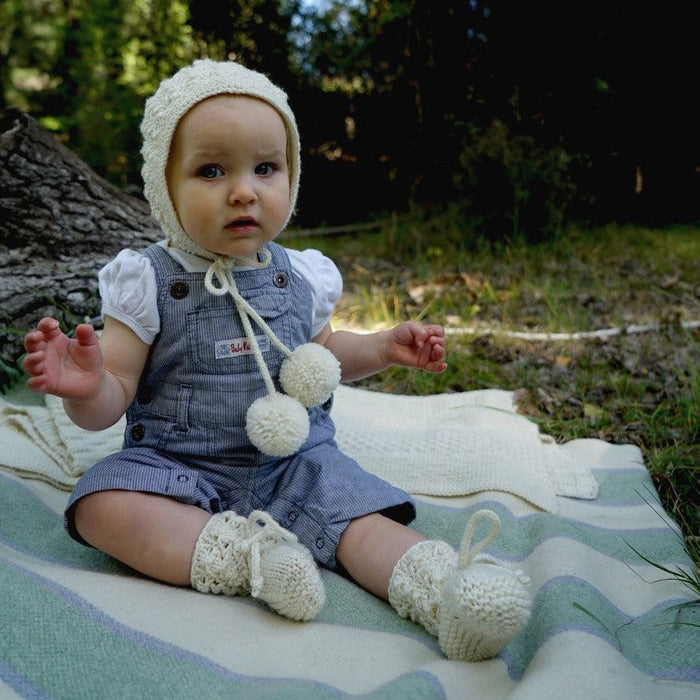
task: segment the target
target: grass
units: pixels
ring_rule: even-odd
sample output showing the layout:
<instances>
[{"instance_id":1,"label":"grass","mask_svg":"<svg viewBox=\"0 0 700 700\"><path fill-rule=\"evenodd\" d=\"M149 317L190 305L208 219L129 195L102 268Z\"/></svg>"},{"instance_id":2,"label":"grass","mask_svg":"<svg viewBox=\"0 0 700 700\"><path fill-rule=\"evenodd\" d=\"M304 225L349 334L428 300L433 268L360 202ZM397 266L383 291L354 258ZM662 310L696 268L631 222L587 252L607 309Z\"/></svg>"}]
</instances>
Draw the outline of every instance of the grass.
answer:
<instances>
[{"instance_id":1,"label":"grass","mask_svg":"<svg viewBox=\"0 0 700 700\"><path fill-rule=\"evenodd\" d=\"M521 410L561 442L587 436L640 447L665 509L679 522L690 557L700 563L700 330L690 322L700 320L700 229L688 225L661 230L611 226L589 231L573 230L541 244L509 243L488 244L455 230L455 222L447 219L394 221L376 232L341 237L287 240L289 245L318 247L334 259L344 275L345 289L333 321L336 327L382 329L407 318L440 323L448 328L448 371L438 376L395 367L358 384L377 390L420 395L495 387L515 391ZM505 335L510 331L570 333L654 323L654 331L576 340L526 340Z\"/></svg>"}]
</instances>

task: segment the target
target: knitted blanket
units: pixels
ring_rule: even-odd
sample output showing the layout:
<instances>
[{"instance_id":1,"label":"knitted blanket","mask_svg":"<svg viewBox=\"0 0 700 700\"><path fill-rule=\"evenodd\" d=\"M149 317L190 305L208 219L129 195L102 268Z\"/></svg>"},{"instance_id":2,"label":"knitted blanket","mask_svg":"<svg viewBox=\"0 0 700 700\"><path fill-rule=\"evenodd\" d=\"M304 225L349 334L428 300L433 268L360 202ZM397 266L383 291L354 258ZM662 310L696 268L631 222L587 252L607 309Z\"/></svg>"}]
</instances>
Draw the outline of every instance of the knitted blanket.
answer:
<instances>
[{"instance_id":1,"label":"knitted blanket","mask_svg":"<svg viewBox=\"0 0 700 700\"><path fill-rule=\"evenodd\" d=\"M512 397L503 392L476 392L442 398L383 397L354 390L339 392L334 409L341 444L368 467L384 469L383 475L415 484L418 515L414 527L426 535L458 545L466 522L477 509L487 507L500 515L502 531L485 553L524 572L532 579L533 615L525 630L495 659L479 663L445 661L434 639L416 624L398 617L390 607L335 573L322 571L328 599L317 620L298 624L270 612L251 599L208 595L151 581L70 539L62 527L62 513L71 480L98 455L119 446L120 434L65 433L45 406L4 405L0 429L0 569L0 697L139 698L335 698L349 695L380 699L429 698L582 698L696 698L700 696L700 609L680 606L693 596L681 583L646 562L645 558L673 570L694 571L675 524L662 508L638 448L586 439L556 446L512 410ZM544 476L528 485L519 472L530 468L531 450L539 452ZM344 415L365 414L363 435L343 433ZM569 487L568 471L575 470L580 498L556 493ZM370 427L391 438L381 450L373 443ZM487 462L489 474L460 474L479 467L481 458ZM537 505L542 481L548 482L547 500Z\"/></svg>"}]
</instances>

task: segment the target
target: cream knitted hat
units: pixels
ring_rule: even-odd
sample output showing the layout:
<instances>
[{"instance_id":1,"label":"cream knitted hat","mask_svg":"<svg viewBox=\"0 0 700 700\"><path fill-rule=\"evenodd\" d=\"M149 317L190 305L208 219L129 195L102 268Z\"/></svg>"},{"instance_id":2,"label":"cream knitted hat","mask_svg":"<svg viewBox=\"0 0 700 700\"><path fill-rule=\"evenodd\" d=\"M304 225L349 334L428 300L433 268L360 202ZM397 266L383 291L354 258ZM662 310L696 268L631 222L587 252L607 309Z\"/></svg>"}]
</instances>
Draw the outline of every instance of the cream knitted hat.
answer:
<instances>
[{"instance_id":1,"label":"cream knitted hat","mask_svg":"<svg viewBox=\"0 0 700 700\"><path fill-rule=\"evenodd\" d=\"M193 242L182 228L169 195L166 177L166 167L172 139L179 121L193 106L207 98L222 94L246 95L258 98L270 104L283 118L287 135L287 156L289 173L290 199L287 223L295 210L300 176L300 140L294 115L289 107L286 93L274 84L263 74L231 61L219 62L203 58L181 69L171 77L161 82L156 92L146 102L141 128L143 143L141 152L143 159L142 174L145 195L150 204L153 215L167 237L183 250L213 260L215 255Z\"/></svg>"}]
</instances>

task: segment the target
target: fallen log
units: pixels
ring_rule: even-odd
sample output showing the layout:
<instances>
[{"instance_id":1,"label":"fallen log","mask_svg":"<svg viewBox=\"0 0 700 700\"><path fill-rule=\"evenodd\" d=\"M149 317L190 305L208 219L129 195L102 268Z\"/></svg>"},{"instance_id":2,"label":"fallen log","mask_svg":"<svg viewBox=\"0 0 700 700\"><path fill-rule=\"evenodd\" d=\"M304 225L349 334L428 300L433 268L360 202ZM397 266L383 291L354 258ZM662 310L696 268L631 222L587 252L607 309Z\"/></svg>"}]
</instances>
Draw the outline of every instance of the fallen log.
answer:
<instances>
[{"instance_id":1,"label":"fallen log","mask_svg":"<svg viewBox=\"0 0 700 700\"><path fill-rule=\"evenodd\" d=\"M27 114L14 109L0 113L0 267L2 274L0 289L0 360L11 366L23 352L22 341L24 333L44 315L55 315L68 331L83 320L98 316L100 307L96 277L98 270L123 247L142 248L160 237L159 230L144 199L130 194L109 183ZM7 383L7 369L0 363L0 387Z\"/></svg>"}]
</instances>

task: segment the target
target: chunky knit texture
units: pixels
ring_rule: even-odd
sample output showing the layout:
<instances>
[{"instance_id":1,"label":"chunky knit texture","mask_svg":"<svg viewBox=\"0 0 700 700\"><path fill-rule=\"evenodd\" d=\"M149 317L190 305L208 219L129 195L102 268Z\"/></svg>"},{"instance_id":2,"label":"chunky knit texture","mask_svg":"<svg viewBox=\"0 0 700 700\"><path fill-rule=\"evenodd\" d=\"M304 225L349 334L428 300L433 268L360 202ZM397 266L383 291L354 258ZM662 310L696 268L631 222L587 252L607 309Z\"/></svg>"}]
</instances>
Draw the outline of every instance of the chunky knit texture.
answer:
<instances>
[{"instance_id":1,"label":"chunky knit texture","mask_svg":"<svg viewBox=\"0 0 700 700\"><path fill-rule=\"evenodd\" d=\"M407 551L396 565L389 583L389 602L401 616L422 624L428 632L437 636L441 648L446 657L454 660L477 661L492 658L516 636L528 621L531 607L531 599L527 589L530 580L521 572L505 568L479 553L498 535L500 522L496 514L488 510L481 510L474 514L467 525L458 554L444 542L436 541L420 542ZM486 519L492 524L489 534L472 547L471 540L478 522Z\"/></svg>"},{"instance_id":2,"label":"chunky knit texture","mask_svg":"<svg viewBox=\"0 0 700 700\"><path fill-rule=\"evenodd\" d=\"M514 639L530 618L531 600L526 588L528 580L521 572L513 571L492 563L472 563L468 568L458 571L449 578L442 590L442 598L438 619L438 639L442 650L449 659L476 661L486 660L493 657Z\"/></svg>"},{"instance_id":3,"label":"chunky knit texture","mask_svg":"<svg viewBox=\"0 0 700 700\"><path fill-rule=\"evenodd\" d=\"M201 592L236 596L248 594L266 603L271 609L292 620L307 621L315 617L325 602L325 592L318 568L310 552L298 542L296 536L283 528L264 511L253 511L247 519L227 510L212 516L199 536L192 560L190 578L192 587Z\"/></svg>"},{"instance_id":4,"label":"chunky knit texture","mask_svg":"<svg viewBox=\"0 0 700 700\"><path fill-rule=\"evenodd\" d=\"M389 601L401 617L412 620L420 624L430 633L437 636L438 632L438 616L442 599L442 589L449 576L457 571L457 554L451 546L444 542L432 540L428 540L414 545L398 562L391 576L389 587Z\"/></svg>"},{"instance_id":5,"label":"chunky knit texture","mask_svg":"<svg viewBox=\"0 0 700 700\"><path fill-rule=\"evenodd\" d=\"M141 128L143 139L141 154L143 158L142 175L145 195L150 204L153 215L167 237L179 248L212 261L216 256L193 242L181 226L170 197L166 179L166 167L175 130L181 118L196 104L210 97L223 94L251 96L267 102L278 112L284 121L287 137L287 155L289 174L290 198L287 222L295 211L301 169L300 158L300 143L295 117L288 104L286 93L263 74L231 61L217 62L207 58L193 62L162 82L155 93L146 102Z\"/></svg>"}]
</instances>

